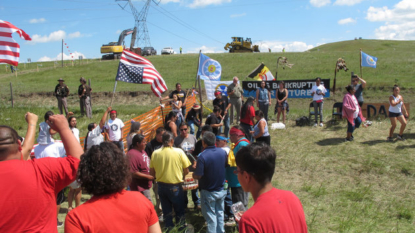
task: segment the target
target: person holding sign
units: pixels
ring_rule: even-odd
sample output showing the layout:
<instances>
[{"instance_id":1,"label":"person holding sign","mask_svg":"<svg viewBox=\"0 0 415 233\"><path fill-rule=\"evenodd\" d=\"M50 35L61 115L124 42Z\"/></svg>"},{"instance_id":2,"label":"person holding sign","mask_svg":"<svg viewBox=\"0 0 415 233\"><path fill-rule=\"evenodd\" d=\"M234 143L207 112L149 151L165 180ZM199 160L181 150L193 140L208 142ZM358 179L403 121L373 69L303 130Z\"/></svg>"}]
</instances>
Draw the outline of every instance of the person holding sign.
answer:
<instances>
[{"instance_id":1,"label":"person holding sign","mask_svg":"<svg viewBox=\"0 0 415 233\"><path fill-rule=\"evenodd\" d=\"M316 85L313 86L311 90L312 91L311 95L313 96L313 102L315 117L315 122L314 127L316 127L318 122L317 121L318 115L320 115L320 122L319 126L322 127L323 127L323 100L326 93L326 89L325 89L324 85L321 84L321 79L322 78L318 77L316 79Z\"/></svg>"},{"instance_id":2,"label":"person holding sign","mask_svg":"<svg viewBox=\"0 0 415 233\"><path fill-rule=\"evenodd\" d=\"M262 80L261 85L258 89L257 87L256 96L257 107L263 112L265 120L268 121L268 110L271 100L271 92L266 88L266 84L264 80L263 82Z\"/></svg>"},{"instance_id":3,"label":"person holding sign","mask_svg":"<svg viewBox=\"0 0 415 233\"><path fill-rule=\"evenodd\" d=\"M393 141L393 134L397 124L396 123L398 119L401 124L400 131L396 138L399 140L406 140L403 136L403 132L405 128L407 123L405 118L409 118L409 114L404 104L404 102L403 98L400 94L400 89L398 85L394 85L393 90L393 94L389 98L390 105L389 110L389 117L392 125L390 129L389 136L387 139L389 141ZM404 110L405 114L403 114L402 110Z\"/></svg>"}]
</instances>

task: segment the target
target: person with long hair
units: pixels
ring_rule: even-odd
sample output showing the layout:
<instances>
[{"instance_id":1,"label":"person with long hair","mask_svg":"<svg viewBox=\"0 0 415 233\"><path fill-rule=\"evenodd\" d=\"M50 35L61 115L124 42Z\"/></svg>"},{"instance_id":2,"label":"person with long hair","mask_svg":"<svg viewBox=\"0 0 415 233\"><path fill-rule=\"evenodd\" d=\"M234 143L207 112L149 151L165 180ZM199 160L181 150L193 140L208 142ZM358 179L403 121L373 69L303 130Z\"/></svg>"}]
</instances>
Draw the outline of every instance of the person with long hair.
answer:
<instances>
[{"instance_id":1,"label":"person with long hair","mask_svg":"<svg viewBox=\"0 0 415 233\"><path fill-rule=\"evenodd\" d=\"M177 130L178 128L176 124L176 121L178 117L178 112L172 111L165 117L165 121L164 126L165 130L172 133L174 137L177 137Z\"/></svg>"},{"instance_id":2,"label":"person with long hair","mask_svg":"<svg viewBox=\"0 0 415 233\"><path fill-rule=\"evenodd\" d=\"M407 123L405 118L409 118L409 114L404 104L404 100L402 96L400 94L400 89L398 85L394 85L393 89L393 93L389 98L390 107L389 108L389 116L391 123L391 127L389 133L389 137L386 139L389 141L393 141L393 134L395 129L397 125L397 119L401 124L400 131L396 138L399 140L405 140L404 136L403 138L403 133L405 129Z\"/></svg>"},{"instance_id":3,"label":"person with long hair","mask_svg":"<svg viewBox=\"0 0 415 233\"><path fill-rule=\"evenodd\" d=\"M128 162L123 153L116 145L110 142L104 142L99 145L92 146L81 158L78 169L77 178L81 182L81 187L94 196L91 199L68 213L65 222L65 232L78 232L84 230L88 232L143 232L160 233L161 231L157 215L151 202L141 193L124 190L128 183L131 177Z\"/></svg>"},{"instance_id":4,"label":"person with long hair","mask_svg":"<svg viewBox=\"0 0 415 233\"><path fill-rule=\"evenodd\" d=\"M348 126L347 133L346 141L351 141L354 139L353 134L355 128L359 128L360 125L365 119L362 114L362 111L357 99L355 96L356 89L351 85L347 85L346 89L348 93L345 95L343 99L342 116L347 119Z\"/></svg>"},{"instance_id":5,"label":"person with long hair","mask_svg":"<svg viewBox=\"0 0 415 233\"><path fill-rule=\"evenodd\" d=\"M137 134L142 134L142 130L139 128L141 128L141 124L142 123L131 120L131 124L129 134L128 132L126 139L127 143L127 147L129 151L131 149L132 141L133 137Z\"/></svg>"},{"instance_id":6,"label":"person with long hair","mask_svg":"<svg viewBox=\"0 0 415 233\"><path fill-rule=\"evenodd\" d=\"M254 99L255 98L249 97L248 97L246 101L243 105L241 111L241 116L240 125L244 130L247 134L247 139L251 142L253 141L252 134L249 132L253 131L254 120L255 114L255 110L253 105Z\"/></svg>"},{"instance_id":7,"label":"person with long hair","mask_svg":"<svg viewBox=\"0 0 415 233\"><path fill-rule=\"evenodd\" d=\"M320 122L319 126L322 127L323 127L323 100L326 93L326 89L325 89L324 85L321 84L321 79L322 78L318 77L314 80L316 81L314 86L311 88L313 98L313 102L315 117L315 122L314 127L317 127L318 120L318 116L320 116Z\"/></svg>"},{"instance_id":8,"label":"person with long hair","mask_svg":"<svg viewBox=\"0 0 415 233\"><path fill-rule=\"evenodd\" d=\"M259 88L257 88L256 95L256 97L257 107L263 112L265 120L268 121L268 112L269 106L271 103L271 93L266 87L266 83L265 81L261 81L261 84Z\"/></svg>"},{"instance_id":9,"label":"person with long hair","mask_svg":"<svg viewBox=\"0 0 415 233\"><path fill-rule=\"evenodd\" d=\"M269 134L267 121L265 120L263 112L261 110L257 110L256 112L255 110L255 118L257 122L254 127L254 129L251 133L256 141L257 142L263 142L268 145L270 145L270 134Z\"/></svg>"},{"instance_id":10,"label":"person with long hair","mask_svg":"<svg viewBox=\"0 0 415 233\"><path fill-rule=\"evenodd\" d=\"M285 87L284 85L285 85L284 81L280 81L279 83L279 87L277 90L277 96L274 114L277 113L277 123L279 123L281 114L282 114L282 120L283 124L285 124L286 118L286 113L288 113L288 105L287 101L288 97L288 91Z\"/></svg>"},{"instance_id":11,"label":"person with long hair","mask_svg":"<svg viewBox=\"0 0 415 233\"><path fill-rule=\"evenodd\" d=\"M177 94L173 94L173 100L168 103L172 106L172 111L177 112L176 126L180 126L183 121L184 121L184 117L183 116L181 106L182 108L182 102L180 98ZM177 135L178 134L181 132L177 131Z\"/></svg>"}]
</instances>

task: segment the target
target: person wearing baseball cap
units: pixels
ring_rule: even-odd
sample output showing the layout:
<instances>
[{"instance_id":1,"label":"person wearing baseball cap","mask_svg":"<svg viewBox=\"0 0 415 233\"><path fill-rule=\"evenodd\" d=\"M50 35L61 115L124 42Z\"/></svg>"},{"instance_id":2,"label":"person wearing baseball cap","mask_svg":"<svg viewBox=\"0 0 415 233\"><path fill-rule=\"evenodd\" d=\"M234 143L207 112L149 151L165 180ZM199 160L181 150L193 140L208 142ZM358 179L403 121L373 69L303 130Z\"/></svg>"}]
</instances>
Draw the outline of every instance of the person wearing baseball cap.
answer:
<instances>
[{"instance_id":1,"label":"person wearing baseball cap","mask_svg":"<svg viewBox=\"0 0 415 233\"><path fill-rule=\"evenodd\" d=\"M58 102L58 107L60 111L60 114L63 114L63 109L64 107L66 117L68 115L67 102L66 98L69 94L69 89L65 83L64 85L65 79L64 81L61 77L59 80L56 80L60 83L55 86L54 96L57 98Z\"/></svg>"},{"instance_id":2,"label":"person wearing baseball cap","mask_svg":"<svg viewBox=\"0 0 415 233\"><path fill-rule=\"evenodd\" d=\"M190 134L194 135L195 133L195 127L196 125L198 129L197 130L196 136L197 140L200 136L201 132L201 117L200 105L196 104L194 104L192 108L188 113L185 120L186 120L187 124L190 128Z\"/></svg>"}]
</instances>

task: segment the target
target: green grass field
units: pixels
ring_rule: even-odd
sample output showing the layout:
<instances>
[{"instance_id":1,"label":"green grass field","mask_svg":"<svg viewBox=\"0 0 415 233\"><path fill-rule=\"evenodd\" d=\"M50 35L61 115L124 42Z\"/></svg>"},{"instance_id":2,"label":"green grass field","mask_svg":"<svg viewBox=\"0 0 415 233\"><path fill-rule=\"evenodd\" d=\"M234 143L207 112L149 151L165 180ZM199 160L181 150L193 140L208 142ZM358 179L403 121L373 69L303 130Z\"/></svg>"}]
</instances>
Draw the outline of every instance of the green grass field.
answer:
<instances>
[{"instance_id":1,"label":"green grass field","mask_svg":"<svg viewBox=\"0 0 415 233\"><path fill-rule=\"evenodd\" d=\"M276 69L276 61L279 56L287 56L289 63L295 63L292 69L279 69L278 80L325 78L333 78L336 60L340 57L345 59L349 68L349 72L341 71L337 76L337 93L325 101L324 110L324 119L327 123L323 128L303 127L296 127L294 121L298 116L308 115L308 105L311 99L295 99L289 100L291 110L288 116L287 129L272 131L272 146L277 152L277 165L273 181L275 187L293 191L302 201L308 226L310 232L415 232L415 191L413 187L415 180L415 136L412 106L410 119L405 131L406 141L385 142L390 125L389 119L379 118L371 119L374 123L371 127L356 129L354 142L343 142L346 135L346 121L338 121L334 124L328 124L331 118L332 104L342 100L344 93L343 88L350 80L350 71L359 73L359 49L379 59L377 69L363 67L363 77L368 83L368 87L364 92L365 102L386 102L391 92L391 87L396 83L400 85L406 103L414 104L413 90L415 86L413 69L415 61L415 41L390 41L358 40L326 44L302 53L208 54L211 58L218 60L223 68L222 80L230 80L236 75L243 80L262 61L275 73ZM42 121L44 112L50 109L57 112L57 101L50 95L61 76L74 94L78 86L80 76L91 79L93 91L97 94L93 98L93 119L78 118L78 126L82 136L86 134L86 125L93 121L98 122L110 100L107 92L112 92L118 61L110 61L88 60L88 64L54 68L53 63L43 63L38 73L35 63L19 68L18 78L8 72L4 66L0 65L0 124L6 124L16 128L21 135L26 131L23 116L26 111L37 113ZM174 89L174 83L180 82L185 90L194 86L198 54L185 55L148 57L164 78L170 90ZM151 92L149 85L133 85L119 82L113 107L119 110L120 118L125 121L158 106L157 100ZM204 232L204 221L200 213L192 211L187 216L188 222L195 226L196 232ZM79 116L79 104L76 96L71 96L68 101L70 110ZM10 94L10 81L13 85L15 106L11 109ZM59 218L64 221L65 214L61 213ZM227 228L227 232L233 232L234 228ZM276 121L273 115L271 123ZM205 102L208 107L212 104Z\"/></svg>"}]
</instances>

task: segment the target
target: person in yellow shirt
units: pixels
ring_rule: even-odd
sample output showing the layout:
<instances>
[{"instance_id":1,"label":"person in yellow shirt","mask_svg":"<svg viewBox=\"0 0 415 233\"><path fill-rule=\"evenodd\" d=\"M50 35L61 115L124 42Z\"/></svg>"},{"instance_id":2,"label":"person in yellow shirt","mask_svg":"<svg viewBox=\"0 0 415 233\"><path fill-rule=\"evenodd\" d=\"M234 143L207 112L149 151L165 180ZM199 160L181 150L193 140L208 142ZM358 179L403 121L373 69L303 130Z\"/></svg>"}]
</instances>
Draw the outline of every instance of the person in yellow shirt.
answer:
<instances>
[{"instance_id":1,"label":"person in yellow shirt","mask_svg":"<svg viewBox=\"0 0 415 233\"><path fill-rule=\"evenodd\" d=\"M174 227L172 216L173 210L174 208L176 224L179 225L179 231L185 230L185 215L184 192L182 186L184 177L189 171L188 167L192 164L191 163L185 154L182 149L172 147L174 144L174 138L172 132L165 132L162 137L163 147L154 151L151 158L150 165L150 175L156 178L158 185L158 192L161 203L164 219L165 226L169 229Z\"/></svg>"}]
</instances>

